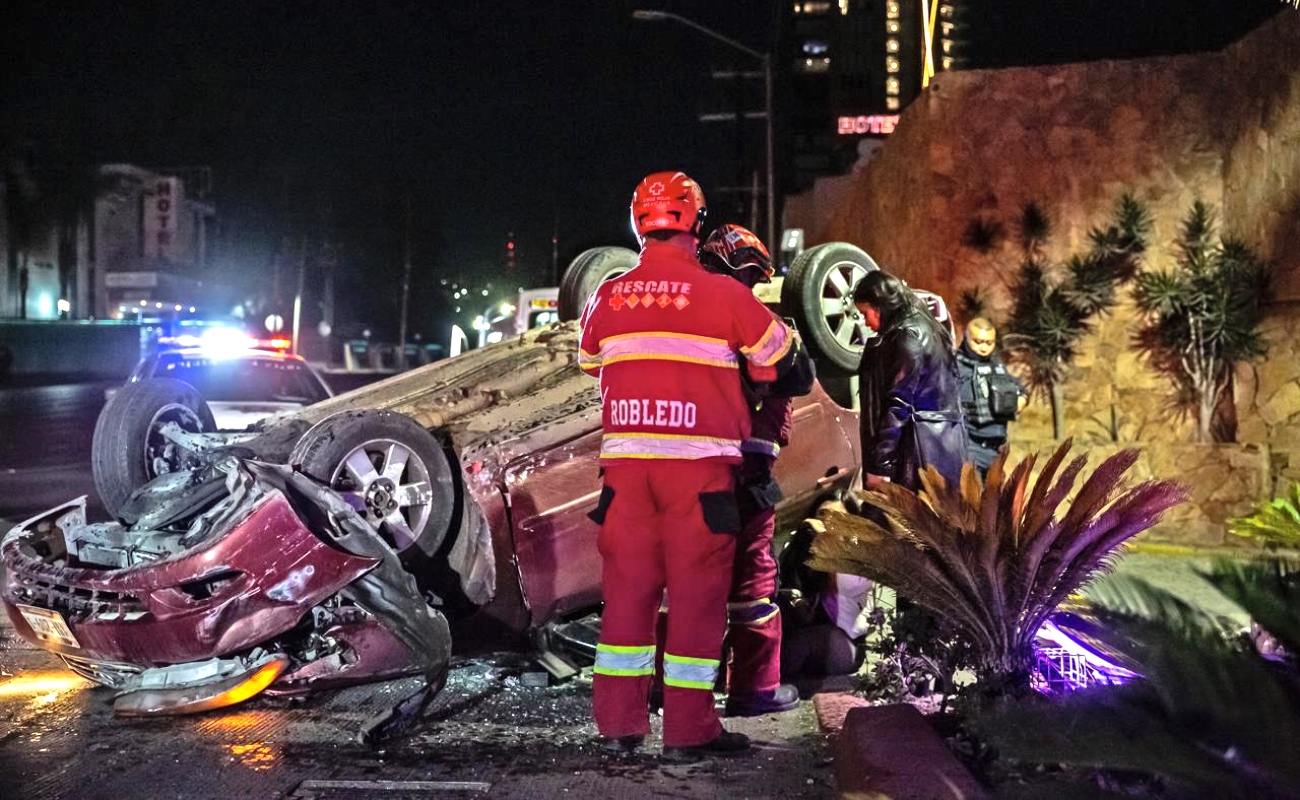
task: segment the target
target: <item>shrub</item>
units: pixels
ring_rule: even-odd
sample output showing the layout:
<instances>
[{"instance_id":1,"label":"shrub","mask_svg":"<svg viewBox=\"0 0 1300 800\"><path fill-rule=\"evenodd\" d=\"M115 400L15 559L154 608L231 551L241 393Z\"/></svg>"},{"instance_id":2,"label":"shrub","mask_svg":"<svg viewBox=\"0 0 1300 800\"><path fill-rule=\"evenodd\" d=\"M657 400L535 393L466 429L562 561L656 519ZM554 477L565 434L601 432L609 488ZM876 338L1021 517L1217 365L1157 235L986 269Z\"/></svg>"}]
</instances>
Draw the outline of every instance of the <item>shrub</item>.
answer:
<instances>
[{"instance_id":1,"label":"shrub","mask_svg":"<svg viewBox=\"0 0 1300 800\"><path fill-rule=\"evenodd\" d=\"M811 568L859 575L878 581L938 616L964 639L982 693L1020 693L1029 689L1034 660L1034 638L1044 619L1071 593L1110 565L1110 559L1127 540L1156 523L1162 513L1185 498L1185 489L1169 481L1148 481L1129 487L1123 476L1137 458L1137 451L1127 449L1105 460L1084 482L1072 500L1066 503L1087 461L1083 455L1064 464L1072 443L1067 440L1047 460L1036 478L1031 476L1038 457L1033 454L1005 473L1006 451L995 460L982 487L971 464L965 465L960 486L948 486L933 468L925 468L919 493L891 484L855 496L867 508L859 515L828 507L819 515L826 529L813 541Z\"/></svg>"}]
</instances>

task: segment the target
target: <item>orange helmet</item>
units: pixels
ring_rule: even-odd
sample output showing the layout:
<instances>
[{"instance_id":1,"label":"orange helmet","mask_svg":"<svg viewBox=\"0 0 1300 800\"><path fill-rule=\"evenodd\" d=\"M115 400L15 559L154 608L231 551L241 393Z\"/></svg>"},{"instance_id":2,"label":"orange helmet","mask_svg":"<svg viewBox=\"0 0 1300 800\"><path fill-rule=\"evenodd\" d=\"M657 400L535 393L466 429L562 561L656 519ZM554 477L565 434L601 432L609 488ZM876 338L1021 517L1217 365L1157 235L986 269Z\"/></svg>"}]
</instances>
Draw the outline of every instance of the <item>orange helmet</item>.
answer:
<instances>
[{"instance_id":1,"label":"orange helmet","mask_svg":"<svg viewBox=\"0 0 1300 800\"><path fill-rule=\"evenodd\" d=\"M701 259L705 266L714 268L723 267L737 273L737 277L749 284L770 282L774 271L769 251L756 235L744 227L733 224L724 224L712 232L701 247ZM748 268L753 268L752 281L738 275Z\"/></svg>"},{"instance_id":2,"label":"orange helmet","mask_svg":"<svg viewBox=\"0 0 1300 800\"><path fill-rule=\"evenodd\" d=\"M697 235L706 212L704 196L697 183L682 172L658 172L645 177L636 188L631 201L631 219L632 227L639 241L643 241L646 234L655 231L680 231Z\"/></svg>"}]
</instances>

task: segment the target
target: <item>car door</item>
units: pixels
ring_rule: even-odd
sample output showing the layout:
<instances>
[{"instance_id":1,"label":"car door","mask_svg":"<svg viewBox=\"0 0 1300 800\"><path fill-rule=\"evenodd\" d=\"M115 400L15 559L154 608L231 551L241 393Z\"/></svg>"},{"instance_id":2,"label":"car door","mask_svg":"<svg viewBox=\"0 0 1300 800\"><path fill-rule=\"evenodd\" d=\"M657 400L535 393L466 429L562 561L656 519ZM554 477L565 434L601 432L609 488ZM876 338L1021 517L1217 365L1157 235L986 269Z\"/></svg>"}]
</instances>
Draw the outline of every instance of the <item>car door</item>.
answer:
<instances>
[{"instance_id":1,"label":"car door","mask_svg":"<svg viewBox=\"0 0 1300 800\"><path fill-rule=\"evenodd\" d=\"M773 471L784 496L778 508L778 530L792 527L805 517L813 514L818 503L838 489L848 488L856 476L860 466L857 413L840 406L829 397L818 381L809 395L795 399L790 443L782 448Z\"/></svg>"},{"instance_id":2,"label":"car door","mask_svg":"<svg viewBox=\"0 0 1300 800\"><path fill-rule=\"evenodd\" d=\"M601 561L595 541L600 527L586 516L596 507L601 488L599 461L601 430L597 428L554 448L518 458L507 467L504 477L513 525L515 554L522 588L532 615L532 626L537 627L564 613L597 606L601 600Z\"/></svg>"}]
</instances>

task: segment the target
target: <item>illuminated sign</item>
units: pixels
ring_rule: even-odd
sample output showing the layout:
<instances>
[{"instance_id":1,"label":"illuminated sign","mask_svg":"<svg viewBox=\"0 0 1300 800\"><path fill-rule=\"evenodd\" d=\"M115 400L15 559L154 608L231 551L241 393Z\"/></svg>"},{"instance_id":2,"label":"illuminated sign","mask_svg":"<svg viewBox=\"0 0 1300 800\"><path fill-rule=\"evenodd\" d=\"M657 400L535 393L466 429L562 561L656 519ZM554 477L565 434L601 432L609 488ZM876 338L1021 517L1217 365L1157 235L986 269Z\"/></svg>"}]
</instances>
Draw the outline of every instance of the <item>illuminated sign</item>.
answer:
<instances>
[{"instance_id":1,"label":"illuminated sign","mask_svg":"<svg viewBox=\"0 0 1300 800\"><path fill-rule=\"evenodd\" d=\"M104 273L104 283L107 288L158 288L158 274L154 272L137 272L120 271Z\"/></svg>"},{"instance_id":2,"label":"illuminated sign","mask_svg":"<svg viewBox=\"0 0 1300 800\"><path fill-rule=\"evenodd\" d=\"M155 182L153 195L145 198L146 206L144 221L145 234L144 243L145 254L150 257L168 259L173 255L178 231L177 216L183 204L183 191L181 182L175 178L160 178Z\"/></svg>"},{"instance_id":3,"label":"illuminated sign","mask_svg":"<svg viewBox=\"0 0 1300 800\"><path fill-rule=\"evenodd\" d=\"M839 116L838 121L837 132L841 135L851 135L870 134L885 135L893 132L899 120L899 115L863 115L861 116Z\"/></svg>"}]
</instances>

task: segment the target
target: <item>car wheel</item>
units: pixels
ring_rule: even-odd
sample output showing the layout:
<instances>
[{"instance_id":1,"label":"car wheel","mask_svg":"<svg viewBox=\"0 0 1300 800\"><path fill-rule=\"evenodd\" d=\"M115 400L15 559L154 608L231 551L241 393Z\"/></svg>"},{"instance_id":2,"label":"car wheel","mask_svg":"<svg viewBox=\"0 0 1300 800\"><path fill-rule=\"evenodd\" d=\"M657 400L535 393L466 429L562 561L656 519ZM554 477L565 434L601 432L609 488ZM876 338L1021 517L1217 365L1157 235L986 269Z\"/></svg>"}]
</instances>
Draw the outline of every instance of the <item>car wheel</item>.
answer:
<instances>
[{"instance_id":1,"label":"car wheel","mask_svg":"<svg viewBox=\"0 0 1300 800\"><path fill-rule=\"evenodd\" d=\"M212 432L217 429L212 413L197 391L187 383L175 379L155 378L129 383L119 389L107 403L98 417L92 439L92 468L95 485L106 510L116 518L134 491L160 475L190 468L197 465L196 457L162 435L162 430L168 423L176 423L182 430L192 433Z\"/></svg>"},{"instance_id":2,"label":"car wheel","mask_svg":"<svg viewBox=\"0 0 1300 800\"><path fill-rule=\"evenodd\" d=\"M638 255L628 248L607 246L589 249L581 253L571 262L562 279L558 300L558 311L560 320L578 320L589 297L601 283L631 270L636 264Z\"/></svg>"},{"instance_id":3,"label":"car wheel","mask_svg":"<svg viewBox=\"0 0 1300 800\"><path fill-rule=\"evenodd\" d=\"M804 340L821 366L846 374L852 374L857 370L865 341L873 334L852 301L853 288L864 275L880 268L866 252L850 244L839 242L830 242L810 248L796 257L783 284L781 301L783 310L794 318Z\"/></svg>"},{"instance_id":4,"label":"car wheel","mask_svg":"<svg viewBox=\"0 0 1300 800\"><path fill-rule=\"evenodd\" d=\"M455 490L451 465L438 442L429 432L405 415L389 411L362 410L340 412L317 423L299 441L290 455L290 462L306 474L335 490L372 525L399 554L405 566L419 579L423 572L421 567L437 556L455 517Z\"/></svg>"}]
</instances>

